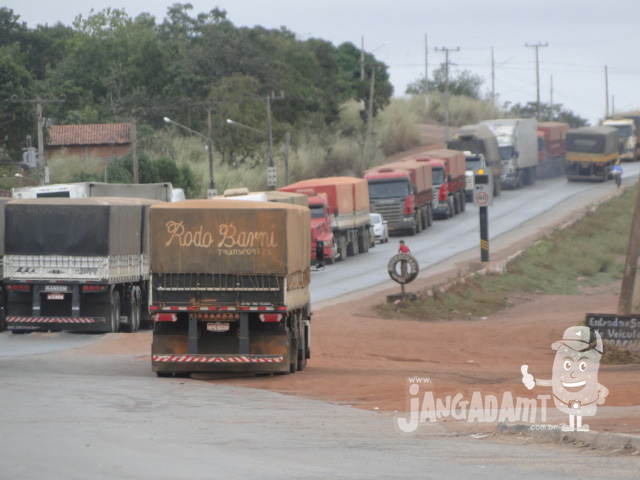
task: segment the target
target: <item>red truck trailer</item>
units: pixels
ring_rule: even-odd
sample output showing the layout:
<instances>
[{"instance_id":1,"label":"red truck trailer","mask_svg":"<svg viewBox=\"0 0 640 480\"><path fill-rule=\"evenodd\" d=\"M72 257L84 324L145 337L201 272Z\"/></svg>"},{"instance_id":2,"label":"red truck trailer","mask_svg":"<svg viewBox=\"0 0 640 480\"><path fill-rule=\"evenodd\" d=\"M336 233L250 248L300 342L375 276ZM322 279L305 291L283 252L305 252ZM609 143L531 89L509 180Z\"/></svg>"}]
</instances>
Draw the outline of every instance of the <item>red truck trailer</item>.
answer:
<instances>
[{"instance_id":1,"label":"red truck trailer","mask_svg":"<svg viewBox=\"0 0 640 480\"><path fill-rule=\"evenodd\" d=\"M312 229L312 258L315 258L316 242L325 238L325 260L343 260L348 256L354 256L361 252L366 252L375 240L371 231L368 185L366 180L353 177L328 177L301 181L277 190L287 192L307 193L309 197L309 205L312 219L324 218L324 223L331 228L332 239L328 240L326 229Z\"/></svg>"},{"instance_id":2,"label":"red truck trailer","mask_svg":"<svg viewBox=\"0 0 640 480\"><path fill-rule=\"evenodd\" d=\"M538 122L538 176L545 178L564 174L565 170L565 142L566 134L570 128L569 124L560 122Z\"/></svg>"},{"instance_id":3,"label":"red truck trailer","mask_svg":"<svg viewBox=\"0 0 640 480\"><path fill-rule=\"evenodd\" d=\"M436 194L432 202L432 210L435 218L449 218L465 210L466 206L465 189L466 158L464 152L456 150L442 149L428 151L428 155L419 156L416 160L418 162L426 162L432 166L433 190Z\"/></svg>"},{"instance_id":4,"label":"red truck trailer","mask_svg":"<svg viewBox=\"0 0 640 480\"><path fill-rule=\"evenodd\" d=\"M380 213L387 222L390 232L399 232L406 231L413 236L432 224L433 219L432 206L433 195L432 172L430 163L420 162L412 159L387 164L365 171L365 178L369 186L370 209L372 213Z\"/></svg>"}]
</instances>

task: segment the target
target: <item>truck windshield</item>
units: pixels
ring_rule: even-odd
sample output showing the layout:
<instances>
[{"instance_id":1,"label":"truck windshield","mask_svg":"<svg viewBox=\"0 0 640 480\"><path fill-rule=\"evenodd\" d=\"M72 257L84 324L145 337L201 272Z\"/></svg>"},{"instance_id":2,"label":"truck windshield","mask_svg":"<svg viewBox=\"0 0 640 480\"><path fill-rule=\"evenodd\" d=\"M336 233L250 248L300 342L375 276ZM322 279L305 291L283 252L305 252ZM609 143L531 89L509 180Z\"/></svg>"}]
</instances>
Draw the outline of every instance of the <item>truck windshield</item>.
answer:
<instances>
[{"instance_id":1,"label":"truck windshield","mask_svg":"<svg viewBox=\"0 0 640 480\"><path fill-rule=\"evenodd\" d=\"M309 205L309 207L311 214L311 218L323 218L324 216L324 205Z\"/></svg>"},{"instance_id":2,"label":"truck windshield","mask_svg":"<svg viewBox=\"0 0 640 480\"><path fill-rule=\"evenodd\" d=\"M615 127L618 131L619 137L628 137L632 135L632 130L630 125L615 125Z\"/></svg>"},{"instance_id":3,"label":"truck windshield","mask_svg":"<svg viewBox=\"0 0 640 480\"><path fill-rule=\"evenodd\" d=\"M466 170L471 170L476 171L481 168L483 167L480 157L474 157L472 158L467 158L466 161Z\"/></svg>"},{"instance_id":4,"label":"truck windshield","mask_svg":"<svg viewBox=\"0 0 640 480\"><path fill-rule=\"evenodd\" d=\"M403 198L407 197L410 193L409 185L407 181L403 179L397 179L399 180L381 181L370 181L368 186L369 188L369 197L372 199L399 198L399 197Z\"/></svg>"},{"instance_id":5,"label":"truck windshield","mask_svg":"<svg viewBox=\"0 0 640 480\"><path fill-rule=\"evenodd\" d=\"M445 176L444 169L441 167L437 167L432 169L432 176L433 180L432 181L433 185L439 185L445 182Z\"/></svg>"},{"instance_id":6,"label":"truck windshield","mask_svg":"<svg viewBox=\"0 0 640 480\"><path fill-rule=\"evenodd\" d=\"M511 159L513 155L512 154L513 150L511 146L500 146L499 149L502 160L509 160Z\"/></svg>"}]
</instances>

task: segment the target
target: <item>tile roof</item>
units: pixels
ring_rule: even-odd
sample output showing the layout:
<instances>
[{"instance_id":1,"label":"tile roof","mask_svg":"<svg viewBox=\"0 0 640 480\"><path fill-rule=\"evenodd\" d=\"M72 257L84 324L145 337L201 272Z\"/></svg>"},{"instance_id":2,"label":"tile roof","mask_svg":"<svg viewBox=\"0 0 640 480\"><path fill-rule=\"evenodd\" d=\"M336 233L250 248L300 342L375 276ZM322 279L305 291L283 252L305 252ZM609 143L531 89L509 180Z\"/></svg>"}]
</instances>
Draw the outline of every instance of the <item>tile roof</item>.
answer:
<instances>
[{"instance_id":1,"label":"tile roof","mask_svg":"<svg viewBox=\"0 0 640 480\"><path fill-rule=\"evenodd\" d=\"M114 124L67 125L54 125L49 128L49 137L48 146L92 145L131 144L131 123L116 123Z\"/></svg>"}]
</instances>

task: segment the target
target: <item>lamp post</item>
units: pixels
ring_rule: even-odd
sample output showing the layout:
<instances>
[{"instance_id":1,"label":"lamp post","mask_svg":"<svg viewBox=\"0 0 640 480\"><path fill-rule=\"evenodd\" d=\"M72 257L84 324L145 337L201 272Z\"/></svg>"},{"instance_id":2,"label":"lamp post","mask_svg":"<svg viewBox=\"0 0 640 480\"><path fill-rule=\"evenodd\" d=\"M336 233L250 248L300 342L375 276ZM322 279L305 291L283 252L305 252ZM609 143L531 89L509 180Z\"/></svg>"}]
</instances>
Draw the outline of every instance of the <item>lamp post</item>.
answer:
<instances>
[{"instance_id":1,"label":"lamp post","mask_svg":"<svg viewBox=\"0 0 640 480\"><path fill-rule=\"evenodd\" d=\"M232 120L227 118L226 122L227 124L236 126L250 130L259 133L268 137L269 143L269 164L267 172L267 183L269 188L275 189L277 185L277 180L276 169L274 164L273 145L271 131L267 132L243 124Z\"/></svg>"},{"instance_id":2,"label":"lamp post","mask_svg":"<svg viewBox=\"0 0 640 480\"><path fill-rule=\"evenodd\" d=\"M164 123L172 124L184 129L191 133L201 137L207 141L207 145L209 166L209 174L210 178L209 187L206 197L210 198L218 194L215 187L213 163L213 144L211 134L211 117L209 113L208 118L208 137L202 134L185 126L174 121L167 117L163 117Z\"/></svg>"}]
</instances>

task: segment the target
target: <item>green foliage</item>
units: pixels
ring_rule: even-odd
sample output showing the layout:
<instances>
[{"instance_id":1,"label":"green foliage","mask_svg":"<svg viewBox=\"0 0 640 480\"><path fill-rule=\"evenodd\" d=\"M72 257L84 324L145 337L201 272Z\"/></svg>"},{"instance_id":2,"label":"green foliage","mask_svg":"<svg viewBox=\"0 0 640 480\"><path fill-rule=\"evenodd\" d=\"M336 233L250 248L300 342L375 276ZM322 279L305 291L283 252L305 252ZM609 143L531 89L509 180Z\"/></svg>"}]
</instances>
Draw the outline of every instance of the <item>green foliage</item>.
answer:
<instances>
[{"instance_id":1,"label":"green foliage","mask_svg":"<svg viewBox=\"0 0 640 480\"><path fill-rule=\"evenodd\" d=\"M450 96L449 103L449 121L450 125L458 126L471 124L475 124L483 120L494 118L500 118L505 115L490 102L465 96L455 96ZM426 119L424 119L443 124L445 120L445 110L444 95L439 93L434 93L428 96L428 104L426 108Z\"/></svg>"},{"instance_id":2,"label":"green foliage","mask_svg":"<svg viewBox=\"0 0 640 480\"><path fill-rule=\"evenodd\" d=\"M573 128L578 128L588 125L588 120L574 113L570 110L563 109L561 104L553 104L552 109L550 104L541 102L540 107L541 116L540 117L541 121L555 121L568 123ZM528 102L525 106L518 103L512 105L509 101L502 107L510 117L519 118L536 117L537 113L537 102Z\"/></svg>"},{"instance_id":3,"label":"green foliage","mask_svg":"<svg viewBox=\"0 0 640 480\"><path fill-rule=\"evenodd\" d=\"M467 70L450 69L448 89L450 95L463 96L469 97L478 100L481 98L481 87L484 81L481 77ZM444 93L445 89L447 70L446 64L442 63L439 68L433 72L433 79L427 81L424 75L407 86L406 93L410 95L416 95L425 94L429 92L437 92Z\"/></svg>"}]
</instances>

